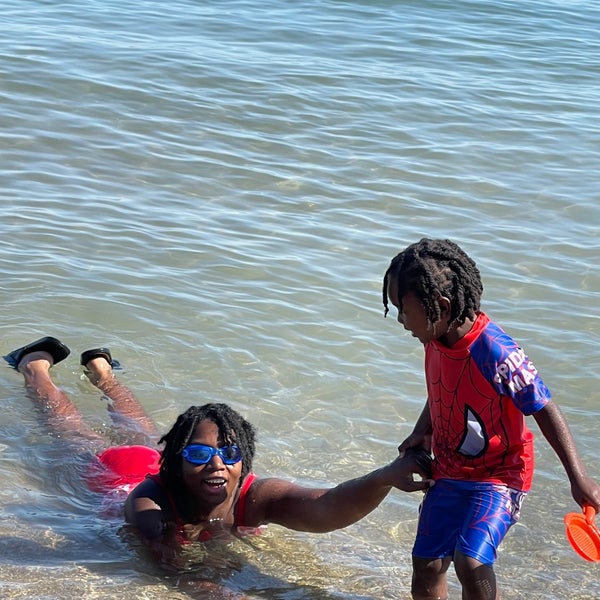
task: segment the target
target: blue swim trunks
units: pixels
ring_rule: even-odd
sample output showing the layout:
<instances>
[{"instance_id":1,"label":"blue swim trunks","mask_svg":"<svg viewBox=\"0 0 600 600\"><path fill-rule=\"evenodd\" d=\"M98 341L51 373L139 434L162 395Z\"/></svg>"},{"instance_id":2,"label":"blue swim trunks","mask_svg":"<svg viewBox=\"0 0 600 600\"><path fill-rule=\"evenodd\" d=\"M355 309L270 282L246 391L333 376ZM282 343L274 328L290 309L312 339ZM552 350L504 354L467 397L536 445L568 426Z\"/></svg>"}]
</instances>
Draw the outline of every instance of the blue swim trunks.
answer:
<instances>
[{"instance_id":1,"label":"blue swim trunks","mask_svg":"<svg viewBox=\"0 0 600 600\"><path fill-rule=\"evenodd\" d=\"M442 558L454 555L457 550L466 555L490 566L496 561L498 547L511 526L519 520L521 503L527 494L501 485L490 483L439 479L427 492L421 506L417 534L413 550L413 556L421 558Z\"/></svg>"}]
</instances>

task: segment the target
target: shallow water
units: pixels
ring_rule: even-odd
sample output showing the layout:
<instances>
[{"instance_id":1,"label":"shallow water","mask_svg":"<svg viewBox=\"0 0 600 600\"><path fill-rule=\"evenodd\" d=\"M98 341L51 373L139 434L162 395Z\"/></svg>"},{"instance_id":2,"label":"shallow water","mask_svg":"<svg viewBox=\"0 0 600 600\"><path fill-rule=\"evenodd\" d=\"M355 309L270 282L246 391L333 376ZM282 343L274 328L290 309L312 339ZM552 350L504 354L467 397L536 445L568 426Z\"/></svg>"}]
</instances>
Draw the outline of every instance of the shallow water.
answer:
<instances>
[{"instance_id":1,"label":"shallow water","mask_svg":"<svg viewBox=\"0 0 600 600\"><path fill-rule=\"evenodd\" d=\"M78 354L91 346L108 345L125 367L122 374L163 430L190 404L213 400L230 402L260 429L257 471L307 483L332 484L389 461L417 418L423 403L422 351L392 318L382 319L381 278L393 254L423 235L456 239L478 262L485 284L484 308L524 345L567 416L589 473L597 478L600 252L600 206L595 175L599 158L598 71L600 11L593 2L303 2L149 2L7 0L3 5L0 53L1 232L4 353L42 335L56 335L72 348L72 355L52 372L95 428L110 437L113 431L97 392L81 375ZM79 488L83 458L66 453L61 441L51 437L26 397L19 374L1 369L0 462L0 596L4 598L197 598L192 584L203 572L170 575L158 570L116 521L98 519L93 509L99 499ZM299 534L271 527L266 537L215 552L211 577L254 598L409 598L410 554L419 497L396 492L368 518L346 530L322 536ZM560 464L544 440L538 440L537 475L520 522L504 541L496 570L505 599L599 599L597 566L582 562L566 544L562 516L575 508ZM461 596L454 577L451 597Z\"/></svg>"}]
</instances>

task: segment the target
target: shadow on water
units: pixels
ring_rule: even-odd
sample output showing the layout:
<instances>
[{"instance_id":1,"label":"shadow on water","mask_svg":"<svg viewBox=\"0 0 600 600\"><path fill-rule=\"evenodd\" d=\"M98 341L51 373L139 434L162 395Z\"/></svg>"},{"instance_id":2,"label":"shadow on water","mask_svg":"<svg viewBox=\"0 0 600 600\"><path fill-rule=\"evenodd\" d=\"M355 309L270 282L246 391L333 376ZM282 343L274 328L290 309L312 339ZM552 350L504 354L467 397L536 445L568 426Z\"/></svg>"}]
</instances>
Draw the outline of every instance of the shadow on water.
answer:
<instances>
[{"instance_id":1,"label":"shadow on water","mask_svg":"<svg viewBox=\"0 0 600 600\"><path fill-rule=\"evenodd\" d=\"M154 562L133 532L128 527L122 527L119 532L121 538L135 553L139 560L138 569L148 569L147 574L160 577L165 583L192 598L207 598L206 593L211 592L211 598L237 598L300 599L331 600L343 598L349 600L375 600L374 596L367 593L334 592L310 581L330 577L330 587L336 587L338 576L314 556L306 545L298 541L291 544L286 541L283 551L276 540L270 537L259 541L237 540L230 544L211 542L191 545L187 558L187 564L176 569L163 570ZM277 576L274 572L289 575L289 579L284 576ZM257 554L261 554L257 565Z\"/></svg>"},{"instance_id":2,"label":"shadow on water","mask_svg":"<svg viewBox=\"0 0 600 600\"><path fill-rule=\"evenodd\" d=\"M262 571L246 554L215 542L205 544L205 548L194 551L196 558L178 569L162 567L155 562L133 532L115 523L93 526L94 519L83 518L89 534L83 538L75 533L71 538L47 529L43 532L30 530L21 535L17 533L0 535L0 554L3 558L0 574L0 591L4 599L45 597L70 598L83 593L88 597L110 598L117 593L119 598L144 597L152 590L152 598L190 598L222 600L240 600L258 598L277 600L302 599L323 600L376 600L372 595L330 591L309 583L290 581ZM322 577L327 568L315 559L308 557L306 568ZM20 506L20 511L36 512L36 505ZM13 573L18 570L19 583L13 581ZM268 551L254 547L253 552ZM89 544L92 537L96 539L95 545ZM278 556L274 561L282 561L285 557ZM16 588L11 595L10 587ZM204 560L197 560L203 554Z\"/></svg>"}]
</instances>

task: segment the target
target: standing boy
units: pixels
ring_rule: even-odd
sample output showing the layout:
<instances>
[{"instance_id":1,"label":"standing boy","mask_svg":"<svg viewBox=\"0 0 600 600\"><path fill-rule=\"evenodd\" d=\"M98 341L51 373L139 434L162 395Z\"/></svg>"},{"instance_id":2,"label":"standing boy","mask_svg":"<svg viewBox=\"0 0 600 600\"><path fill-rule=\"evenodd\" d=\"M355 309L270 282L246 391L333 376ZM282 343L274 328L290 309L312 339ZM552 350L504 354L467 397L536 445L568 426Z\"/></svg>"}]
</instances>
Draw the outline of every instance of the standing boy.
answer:
<instances>
[{"instance_id":1,"label":"standing boy","mask_svg":"<svg viewBox=\"0 0 600 600\"><path fill-rule=\"evenodd\" d=\"M587 476L566 421L534 366L522 349L479 308L483 288L476 264L459 246L450 241L425 238L403 250L391 262L383 280L383 303L387 314L388 302L398 308L398 322L424 345L427 403L411 434L398 448L401 454L411 447L423 446L434 452L433 475L436 484L426 493L421 509L413 556L412 597L416 600L442 600L447 598L446 573L452 561L462 586L462 600L495 600L498 595L493 565L498 547L511 525L518 520L521 502L531 486L534 464L533 435L526 425L524 416L531 415L563 464L569 480L573 497L579 505L589 504L600 511L600 486Z\"/></svg>"}]
</instances>

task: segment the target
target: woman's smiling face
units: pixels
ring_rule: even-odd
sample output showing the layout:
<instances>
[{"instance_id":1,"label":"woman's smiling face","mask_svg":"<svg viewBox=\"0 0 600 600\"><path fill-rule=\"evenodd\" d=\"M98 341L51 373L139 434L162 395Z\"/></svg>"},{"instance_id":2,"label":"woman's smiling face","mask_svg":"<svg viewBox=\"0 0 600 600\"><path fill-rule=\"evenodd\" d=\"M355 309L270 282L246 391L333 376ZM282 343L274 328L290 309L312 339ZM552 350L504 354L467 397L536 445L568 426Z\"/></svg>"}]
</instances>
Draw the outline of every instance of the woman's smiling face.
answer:
<instances>
[{"instance_id":1,"label":"woman's smiling face","mask_svg":"<svg viewBox=\"0 0 600 600\"><path fill-rule=\"evenodd\" d=\"M182 475L185 486L194 496L198 501L213 505L220 504L235 493L239 485L242 469L242 461L229 465L224 464L220 456L214 455L205 465L196 465L189 462L182 457ZM218 426L212 420L203 420L198 423L188 444L202 444L216 448L224 447L228 443L220 436Z\"/></svg>"}]
</instances>

